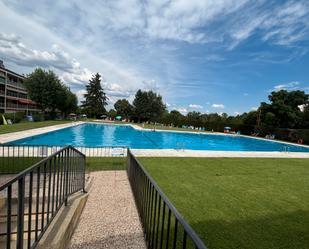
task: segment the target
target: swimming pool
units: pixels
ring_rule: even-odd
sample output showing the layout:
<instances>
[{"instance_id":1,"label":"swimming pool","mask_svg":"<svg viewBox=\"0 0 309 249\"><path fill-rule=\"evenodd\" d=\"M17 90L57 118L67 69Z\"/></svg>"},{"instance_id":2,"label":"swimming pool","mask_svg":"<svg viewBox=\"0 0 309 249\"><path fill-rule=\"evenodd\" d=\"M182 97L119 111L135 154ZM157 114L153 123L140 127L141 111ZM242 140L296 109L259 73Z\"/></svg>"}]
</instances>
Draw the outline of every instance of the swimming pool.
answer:
<instances>
[{"instance_id":1,"label":"swimming pool","mask_svg":"<svg viewBox=\"0 0 309 249\"><path fill-rule=\"evenodd\" d=\"M146 131L134 129L132 126L124 125L111 125L87 123L52 132L23 139L14 141L9 144L18 145L67 145L91 147L114 146L126 146L135 149L180 149L201 150L224 151L286 151L287 149L292 152L309 152L309 147L306 147L247 137L232 135L200 134L188 133L182 132Z\"/></svg>"}]
</instances>

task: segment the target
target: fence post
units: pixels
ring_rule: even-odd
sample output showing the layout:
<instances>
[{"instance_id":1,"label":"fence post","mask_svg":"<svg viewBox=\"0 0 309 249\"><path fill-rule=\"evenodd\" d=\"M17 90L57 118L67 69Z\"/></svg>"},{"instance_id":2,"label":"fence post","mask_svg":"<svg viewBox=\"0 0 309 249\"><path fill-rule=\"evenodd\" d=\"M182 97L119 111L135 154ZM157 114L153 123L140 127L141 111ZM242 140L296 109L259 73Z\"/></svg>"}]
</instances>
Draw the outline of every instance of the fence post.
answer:
<instances>
[{"instance_id":1,"label":"fence post","mask_svg":"<svg viewBox=\"0 0 309 249\"><path fill-rule=\"evenodd\" d=\"M83 183L83 193L87 193L86 189L85 188L85 179L86 165L86 156L81 157L83 158L82 163L82 167L83 173L82 171Z\"/></svg>"},{"instance_id":2,"label":"fence post","mask_svg":"<svg viewBox=\"0 0 309 249\"><path fill-rule=\"evenodd\" d=\"M66 172L65 183L65 206L67 206L68 202L67 204L68 198L68 185L69 169L69 157L70 155L68 147L65 151L65 167L66 171L65 174Z\"/></svg>"},{"instance_id":3,"label":"fence post","mask_svg":"<svg viewBox=\"0 0 309 249\"><path fill-rule=\"evenodd\" d=\"M17 248L22 249L23 249L23 245L24 229L24 194L25 190L24 177L23 177L18 180L18 208L17 227Z\"/></svg>"}]
</instances>

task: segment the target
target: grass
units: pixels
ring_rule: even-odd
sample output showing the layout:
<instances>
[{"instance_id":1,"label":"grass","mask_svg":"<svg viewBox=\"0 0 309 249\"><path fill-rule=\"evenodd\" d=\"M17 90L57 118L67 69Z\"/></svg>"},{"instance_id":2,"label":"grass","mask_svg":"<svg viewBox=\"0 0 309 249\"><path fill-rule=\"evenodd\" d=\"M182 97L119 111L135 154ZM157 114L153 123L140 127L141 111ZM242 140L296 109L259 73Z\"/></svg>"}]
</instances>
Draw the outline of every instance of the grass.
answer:
<instances>
[{"instance_id":1,"label":"grass","mask_svg":"<svg viewBox=\"0 0 309 249\"><path fill-rule=\"evenodd\" d=\"M33 157L27 158L29 157L12 158L14 157L1 157L0 160L0 174L14 174L18 173L27 168L31 166L37 162L43 159L44 158Z\"/></svg>"},{"instance_id":2,"label":"grass","mask_svg":"<svg viewBox=\"0 0 309 249\"><path fill-rule=\"evenodd\" d=\"M86 160L86 167L87 171L91 171L110 170L124 170L126 166L126 157L87 157Z\"/></svg>"},{"instance_id":3,"label":"grass","mask_svg":"<svg viewBox=\"0 0 309 249\"><path fill-rule=\"evenodd\" d=\"M2 134L14 132L27 130L31 129L38 128L55 125L67 123L73 121L44 121L40 122L24 122L18 123L11 125L0 125L0 134Z\"/></svg>"},{"instance_id":4,"label":"grass","mask_svg":"<svg viewBox=\"0 0 309 249\"><path fill-rule=\"evenodd\" d=\"M156 125L156 126L152 124L148 124L144 123L145 124L138 123L134 123L118 121L113 121L112 125L113 124L120 124L124 125L125 124L129 124L136 125L142 128L149 129L154 129L159 130L176 131L182 131L197 132L212 133L214 132L208 131L204 131L196 130L188 128L174 127L162 125ZM104 123L106 122L102 121L100 122ZM109 121L108 123L110 123Z\"/></svg>"},{"instance_id":5,"label":"grass","mask_svg":"<svg viewBox=\"0 0 309 249\"><path fill-rule=\"evenodd\" d=\"M232 158L138 158L158 183L161 188L184 217L205 242L209 249L274 249L280 248L303 249L308 248L309 240L309 167L309 159L262 159L252 158L248 159ZM87 171L108 170L124 170L126 158L120 157L114 157L98 158L88 157L86 162ZM2 160L0 165L4 165Z\"/></svg>"},{"instance_id":6,"label":"grass","mask_svg":"<svg viewBox=\"0 0 309 249\"><path fill-rule=\"evenodd\" d=\"M126 158L124 157L103 157L99 158L95 157L87 157L86 160L86 169L89 173L89 171L110 170L124 170L126 166ZM43 158L30 157L30 158L25 157L15 158L4 157L0 158L0 174L16 174L29 167L35 163L43 159Z\"/></svg>"},{"instance_id":7,"label":"grass","mask_svg":"<svg viewBox=\"0 0 309 249\"><path fill-rule=\"evenodd\" d=\"M210 249L267 249L284 248L303 249L308 248L309 242L309 159L276 159L200 158L140 158L140 160L184 217L201 237Z\"/></svg>"}]
</instances>

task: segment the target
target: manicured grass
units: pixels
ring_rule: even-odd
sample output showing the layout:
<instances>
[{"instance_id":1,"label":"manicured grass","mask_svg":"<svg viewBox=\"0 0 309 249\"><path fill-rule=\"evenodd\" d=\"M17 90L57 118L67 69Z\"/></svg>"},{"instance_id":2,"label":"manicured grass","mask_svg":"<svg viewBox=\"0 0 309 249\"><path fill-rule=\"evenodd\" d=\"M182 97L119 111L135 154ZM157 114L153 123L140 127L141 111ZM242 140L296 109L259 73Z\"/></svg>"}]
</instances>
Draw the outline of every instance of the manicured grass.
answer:
<instances>
[{"instance_id":1,"label":"manicured grass","mask_svg":"<svg viewBox=\"0 0 309 249\"><path fill-rule=\"evenodd\" d=\"M270 249L285 248L302 249L309 248L309 159L275 159L201 158L138 158L154 178L176 207L202 238L210 249Z\"/></svg>"},{"instance_id":2,"label":"manicured grass","mask_svg":"<svg viewBox=\"0 0 309 249\"><path fill-rule=\"evenodd\" d=\"M126 157L103 157L99 158L95 157L87 157L86 160L86 171L90 171L111 170L125 170L126 166ZM31 166L37 162L43 159L44 158L38 158L34 157L30 158L22 157L18 158L14 158L10 157L11 158L4 157L6 158L0 158L0 174L14 174L18 173L27 168Z\"/></svg>"},{"instance_id":3,"label":"manicured grass","mask_svg":"<svg viewBox=\"0 0 309 249\"><path fill-rule=\"evenodd\" d=\"M86 160L86 167L87 171L91 171L110 170L125 170L126 166L126 157L87 157Z\"/></svg>"},{"instance_id":4,"label":"manicured grass","mask_svg":"<svg viewBox=\"0 0 309 249\"><path fill-rule=\"evenodd\" d=\"M213 133L210 131L205 131L195 130L188 128L171 127L170 126L158 125L155 126L150 124L144 124L144 128L142 124L135 124L143 128L150 129L162 130L179 131L185 131L196 132Z\"/></svg>"},{"instance_id":5,"label":"manicured grass","mask_svg":"<svg viewBox=\"0 0 309 249\"><path fill-rule=\"evenodd\" d=\"M22 157L18 158L8 157L1 157L0 160L0 174L14 174L18 173L27 168L31 166L37 162L43 159L41 156L41 158L35 157Z\"/></svg>"},{"instance_id":6,"label":"manicured grass","mask_svg":"<svg viewBox=\"0 0 309 249\"><path fill-rule=\"evenodd\" d=\"M0 125L0 134L2 134L20 131L32 129L55 125L71 122L73 121L43 121L41 122L23 122L11 125Z\"/></svg>"}]
</instances>

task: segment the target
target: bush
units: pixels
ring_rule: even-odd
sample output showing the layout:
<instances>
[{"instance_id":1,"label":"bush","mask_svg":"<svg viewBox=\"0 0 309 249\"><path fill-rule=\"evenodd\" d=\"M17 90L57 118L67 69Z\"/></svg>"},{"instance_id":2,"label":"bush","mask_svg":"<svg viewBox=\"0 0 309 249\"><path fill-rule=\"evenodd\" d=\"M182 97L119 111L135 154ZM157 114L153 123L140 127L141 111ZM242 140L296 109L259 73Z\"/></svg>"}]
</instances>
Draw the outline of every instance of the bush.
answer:
<instances>
[{"instance_id":1,"label":"bush","mask_svg":"<svg viewBox=\"0 0 309 249\"><path fill-rule=\"evenodd\" d=\"M5 113L4 116L6 120L10 119L13 123L17 123L21 122L24 118L24 113L22 112L17 112L15 113ZM3 123L2 117L1 119L1 123Z\"/></svg>"},{"instance_id":2,"label":"bush","mask_svg":"<svg viewBox=\"0 0 309 249\"><path fill-rule=\"evenodd\" d=\"M287 141L296 143L299 139L302 139L304 144L309 144L309 129L276 129L274 132L275 135L277 139Z\"/></svg>"},{"instance_id":3,"label":"bush","mask_svg":"<svg viewBox=\"0 0 309 249\"><path fill-rule=\"evenodd\" d=\"M44 115L43 114L39 114L37 113L32 115L34 123L35 122L44 121Z\"/></svg>"}]
</instances>

